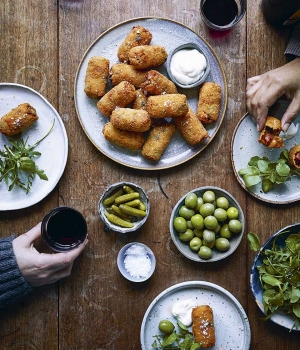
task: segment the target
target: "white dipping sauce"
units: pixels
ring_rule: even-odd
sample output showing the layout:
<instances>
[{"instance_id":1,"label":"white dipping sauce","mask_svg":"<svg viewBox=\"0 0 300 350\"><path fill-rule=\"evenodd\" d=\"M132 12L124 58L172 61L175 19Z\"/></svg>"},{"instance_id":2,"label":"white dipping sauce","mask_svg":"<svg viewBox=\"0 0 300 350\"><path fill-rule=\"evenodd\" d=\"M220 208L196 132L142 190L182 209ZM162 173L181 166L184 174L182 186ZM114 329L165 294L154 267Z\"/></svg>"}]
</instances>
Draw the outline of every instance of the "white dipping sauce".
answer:
<instances>
[{"instance_id":1,"label":"white dipping sauce","mask_svg":"<svg viewBox=\"0 0 300 350\"><path fill-rule=\"evenodd\" d=\"M207 66L207 64L205 56L195 49L183 49L178 51L172 56L170 64L170 69L171 73L176 80L180 83L184 85L188 85L197 82L203 75Z\"/></svg>"},{"instance_id":2,"label":"white dipping sauce","mask_svg":"<svg viewBox=\"0 0 300 350\"><path fill-rule=\"evenodd\" d=\"M192 308L194 307L193 303L189 300L185 300L183 301L179 301L174 304L172 308L172 313L175 318L176 318L183 324L187 327L191 326L192 324Z\"/></svg>"}]
</instances>

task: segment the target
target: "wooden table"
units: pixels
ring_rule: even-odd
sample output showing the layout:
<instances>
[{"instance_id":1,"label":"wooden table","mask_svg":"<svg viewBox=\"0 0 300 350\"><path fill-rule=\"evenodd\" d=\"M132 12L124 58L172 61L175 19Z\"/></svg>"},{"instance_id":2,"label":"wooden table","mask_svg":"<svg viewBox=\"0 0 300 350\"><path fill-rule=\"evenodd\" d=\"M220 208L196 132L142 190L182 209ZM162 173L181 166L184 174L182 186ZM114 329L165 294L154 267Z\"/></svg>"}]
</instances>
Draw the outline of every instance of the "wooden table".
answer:
<instances>
[{"instance_id":1,"label":"wooden table","mask_svg":"<svg viewBox=\"0 0 300 350\"><path fill-rule=\"evenodd\" d=\"M84 214L88 223L89 245L75 263L71 276L55 284L38 288L26 298L0 312L0 349L106 349L135 350L140 349L140 329L143 316L152 300L168 287L181 282L199 280L215 283L225 288L237 298L249 317L252 335L251 349L260 350L272 349L295 350L300 348L299 332L291 332L271 322L264 322L249 288L249 276L254 254L249 248L245 236L235 253L224 261L210 264L200 264L188 260L180 254L171 240L169 230L169 219L172 209L180 197L188 191L201 186L217 186L225 189L237 198L246 216L246 232L257 232L263 242L275 231L300 220L298 205L271 205L255 199L238 184L231 165L230 150L231 137L238 121L246 113L245 100L246 79L281 65L286 61L283 54L288 39L288 28L275 29L266 23L261 12L259 2L248 0L247 13L243 19L232 31L216 36L209 32L200 19L199 2L194 0L178 1L165 0L139 1L60 0L56 1L20 0L15 1L3 0L0 5L0 81L24 84L41 93L58 111L65 125L69 139L69 154L66 169L59 183L53 191L39 203L28 208L0 213L0 235L4 237L13 233L22 234L41 221L46 212L56 206L67 205L76 208ZM112 161L95 148L84 133L77 117L74 102L74 83L76 71L80 61L90 44L104 31L123 21L144 16L167 18L184 24L206 39L218 55L226 75L228 86L228 107L222 126L210 146L190 161L169 169L149 172L129 168ZM109 184L124 180L136 183L143 187L150 197L151 211L148 221L140 231L132 234L105 233L97 209L97 203L100 196ZM117 254L121 247L132 240L147 244L155 253L157 260L156 272L148 282L140 284L129 283L120 274L116 265Z\"/></svg>"}]
</instances>

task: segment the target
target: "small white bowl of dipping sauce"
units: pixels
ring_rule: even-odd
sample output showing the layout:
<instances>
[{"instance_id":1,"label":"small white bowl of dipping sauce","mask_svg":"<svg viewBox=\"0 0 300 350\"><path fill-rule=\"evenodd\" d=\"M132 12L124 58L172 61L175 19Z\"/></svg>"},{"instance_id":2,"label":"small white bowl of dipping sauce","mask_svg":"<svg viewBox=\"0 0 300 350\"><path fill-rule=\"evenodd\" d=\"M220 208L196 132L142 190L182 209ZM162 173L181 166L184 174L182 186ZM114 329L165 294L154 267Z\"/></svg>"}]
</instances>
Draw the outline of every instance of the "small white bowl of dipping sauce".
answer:
<instances>
[{"instance_id":1,"label":"small white bowl of dipping sauce","mask_svg":"<svg viewBox=\"0 0 300 350\"><path fill-rule=\"evenodd\" d=\"M187 43L177 47L168 55L167 64L167 71L170 78L176 85L182 88L191 88L196 87L200 85L206 80L208 75L210 71L210 66L209 61L207 57L203 51L197 44L193 43Z\"/></svg>"},{"instance_id":2,"label":"small white bowl of dipping sauce","mask_svg":"<svg viewBox=\"0 0 300 350\"><path fill-rule=\"evenodd\" d=\"M128 280L134 282L143 282L147 280L151 277L155 270L156 264L156 260L154 255L151 249L147 246L141 243L137 242L133 242L124 246L120 251L117 258L117 265L121 274Z\"/></svg>"}]
</instances>

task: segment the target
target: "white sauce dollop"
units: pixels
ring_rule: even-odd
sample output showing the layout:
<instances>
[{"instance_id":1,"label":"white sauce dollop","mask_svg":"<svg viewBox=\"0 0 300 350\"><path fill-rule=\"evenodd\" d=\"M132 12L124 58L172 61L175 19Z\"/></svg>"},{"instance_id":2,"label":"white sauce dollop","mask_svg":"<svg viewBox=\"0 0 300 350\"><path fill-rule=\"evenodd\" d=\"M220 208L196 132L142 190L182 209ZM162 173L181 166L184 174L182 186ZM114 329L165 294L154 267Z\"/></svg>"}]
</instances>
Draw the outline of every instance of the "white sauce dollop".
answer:
<instances>
[{"instance_id":1,"label":"white sauce dollop","mask_svg":"<svg viewBox=\"0 0 300 350\"><path fill-rule=\"evenodd\" d=\"M172 313L175 318L176 318L183 324L187 327L191 326L192 324L192 308L194 307L193 303L189 300L185 300L183 301L179 301L174 304L172 308Z\"/></svg>"},{"instance_id":2,"label":"white sauce dollop","mask_svg":"<svg viewBox=\"0 0 300 350\"><path fill-rule=\"evenodd\" d=\"M198 81L203 75L207 66L207 62L205 56L195 49L184 49L178 51L172 56L170 64L170 69L171 73L176 80L180 83L184 85L188 85Z\"/></svg>"},{"instance_id":3,"label":"white sauce dollop","mask_svg":"<svg viewBox=\"0 0 300 350\"><path fill-rule=\"evenodd\" d=\"M281 131L280 133L280 137L284 138L283 139L283 140L287 140L293 138L297 132L299 127L299 124L297 124L291 123L290 126L286 132Z\"/></svg>"}]
</instances>

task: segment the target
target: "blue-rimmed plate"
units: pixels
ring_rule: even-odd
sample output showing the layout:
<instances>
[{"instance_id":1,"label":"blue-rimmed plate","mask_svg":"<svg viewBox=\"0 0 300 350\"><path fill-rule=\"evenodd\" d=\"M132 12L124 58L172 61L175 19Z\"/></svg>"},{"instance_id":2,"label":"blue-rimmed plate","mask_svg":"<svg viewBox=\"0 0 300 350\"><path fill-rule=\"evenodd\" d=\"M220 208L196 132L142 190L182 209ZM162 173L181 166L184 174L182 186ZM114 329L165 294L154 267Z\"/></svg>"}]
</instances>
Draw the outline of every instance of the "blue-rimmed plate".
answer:
<instances>
[{"instance_id":1,"label":"blue-rimmed plate","mask_svg":"<svg viewBox=\"0 0 300 350\"><path fill-rule=\"evenodd\" d=\"M257 267L262 265L264 257L261 252L266 249L271 249L275 238L276 238L276 244L284 248L286 244L285 243L285 239L292 234L297 234L300 230L300 222L292 225L287 226L281 229L271 236L262 246L259 252L256 256L253 263L251 270L250 279L250 287L256 303L261 311L264 313L263 301L262 297L263 293L259 278L259 272ZM283 312L282 310L278 309L270 318L270 320L279 325L292 330L294 324L293 317L289 314ZM297 330L300 331L300 329Z\"/></svg>"}]
</instances>

